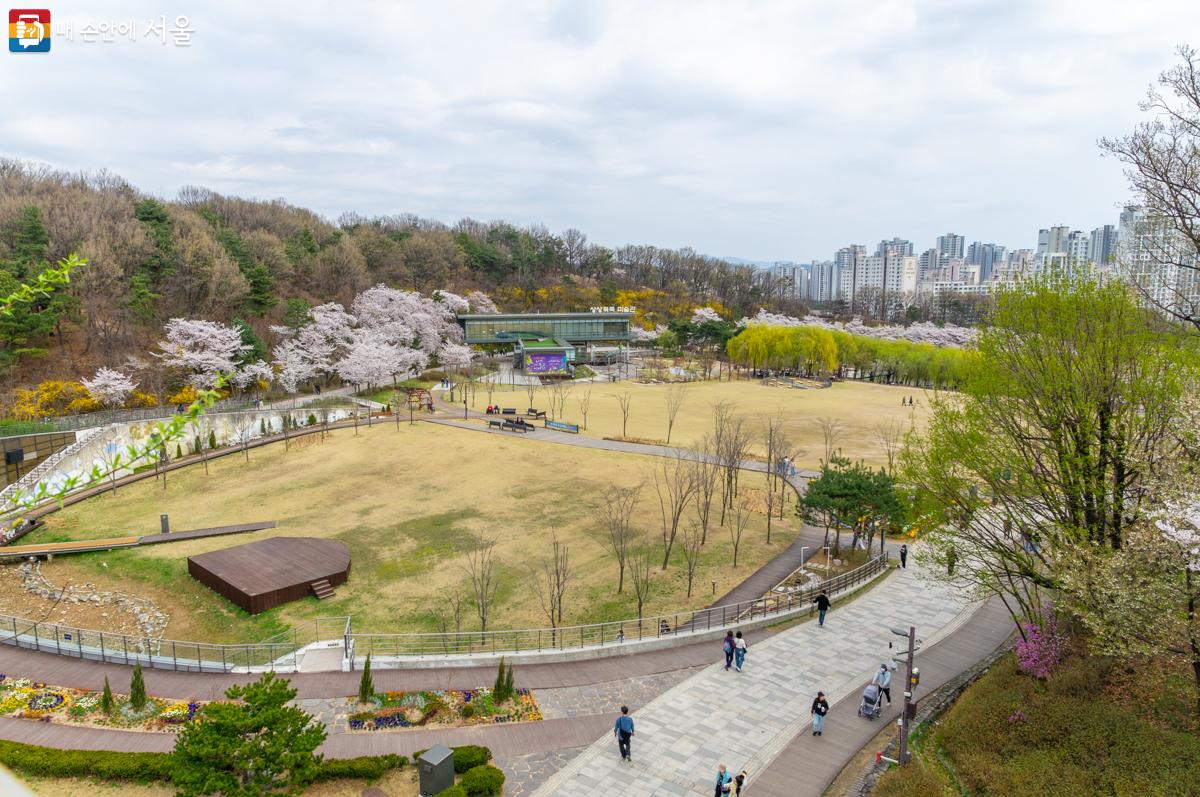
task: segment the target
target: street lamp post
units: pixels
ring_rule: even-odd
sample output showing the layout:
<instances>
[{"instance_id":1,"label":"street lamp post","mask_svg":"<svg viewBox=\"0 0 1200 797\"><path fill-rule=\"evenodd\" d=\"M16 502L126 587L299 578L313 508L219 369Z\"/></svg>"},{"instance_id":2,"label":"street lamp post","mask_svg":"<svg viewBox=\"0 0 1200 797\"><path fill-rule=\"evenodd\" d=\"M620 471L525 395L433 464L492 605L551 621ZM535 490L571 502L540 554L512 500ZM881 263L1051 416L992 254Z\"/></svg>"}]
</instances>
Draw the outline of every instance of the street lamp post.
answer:
<instances>
[{"instance_id":1,"label":"street lamp post","mask_svg":"<svg viewBox=\"0 0 1200 797\"><path fill-rule=\"evenodd\" d=\"M900 737L899 762L901 766L907 764L910 758L908 743L911 721L915 714L915 705L912 700L913 692L919 683L919 669L913 667L914 652L919 643L915 636L915 627L910 626L906 632L901 629L892 628L891 632L899 636L907 637L906 680L904 690L904 701L903 710L900 720Z\"/></svg>"}]
</instances>

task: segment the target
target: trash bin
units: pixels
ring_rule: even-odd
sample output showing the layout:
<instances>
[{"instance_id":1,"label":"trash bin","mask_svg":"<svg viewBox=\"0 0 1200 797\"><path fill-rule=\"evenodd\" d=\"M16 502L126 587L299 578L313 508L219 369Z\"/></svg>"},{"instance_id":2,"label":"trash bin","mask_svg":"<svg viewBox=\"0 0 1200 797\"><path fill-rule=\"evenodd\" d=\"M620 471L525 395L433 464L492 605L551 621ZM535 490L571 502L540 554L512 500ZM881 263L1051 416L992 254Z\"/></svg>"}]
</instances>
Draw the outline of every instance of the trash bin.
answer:
<instances>
[{"instance_id":1,"label":"trash bin","mask_svg":"<svg viewBox=\"0 0 1200 797\"><path fill-rule=\"evenodd\" d=\"M454 774L453 753L448 747L438 744L428 750L419 757L419 788L421 797L432 797L451 787L454 783Z\"/></svg>"}]
</instances>

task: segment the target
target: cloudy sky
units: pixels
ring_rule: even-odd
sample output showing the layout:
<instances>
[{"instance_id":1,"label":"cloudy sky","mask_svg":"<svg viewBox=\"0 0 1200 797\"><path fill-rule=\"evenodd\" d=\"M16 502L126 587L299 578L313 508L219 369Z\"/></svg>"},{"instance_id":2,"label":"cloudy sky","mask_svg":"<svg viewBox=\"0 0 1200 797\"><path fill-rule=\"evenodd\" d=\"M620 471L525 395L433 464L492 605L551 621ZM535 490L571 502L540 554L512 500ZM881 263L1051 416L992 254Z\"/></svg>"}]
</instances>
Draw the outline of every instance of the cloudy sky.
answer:
<instances>
[{"instance_id":1,"label":"cloudy sky","mask_svg":"<svg viewBox=\"0 0 1200 797\"><path fill-rule=\"evenodd\" d=\"M0 154L75 170L109 169L151 194L170 197L189 183L251 198L283 198L327 215L415 213L451 222L463 216L582 229L594 242L691 246L704 253L767 260L829 258L837 247L900 235L925 248L946 230L1013 246L1034 246L1037 228L1060 222L1087 229L1114 221L1127 192L1119 165L1098 155L1096 139L1128 131L1139 117L1137 102L1189 33L1200 47L1200 6L1193 0L999 0L856 0L785 2L616 2L182 2L111 2L50 4L56 22L71 20L73 41L57 35L49 55L2 53ZM148 18L187 16L195 33L187 49L143 37ZM137 41L83 41L82 24L135 22Z\"/></svg>"}]
</instances>

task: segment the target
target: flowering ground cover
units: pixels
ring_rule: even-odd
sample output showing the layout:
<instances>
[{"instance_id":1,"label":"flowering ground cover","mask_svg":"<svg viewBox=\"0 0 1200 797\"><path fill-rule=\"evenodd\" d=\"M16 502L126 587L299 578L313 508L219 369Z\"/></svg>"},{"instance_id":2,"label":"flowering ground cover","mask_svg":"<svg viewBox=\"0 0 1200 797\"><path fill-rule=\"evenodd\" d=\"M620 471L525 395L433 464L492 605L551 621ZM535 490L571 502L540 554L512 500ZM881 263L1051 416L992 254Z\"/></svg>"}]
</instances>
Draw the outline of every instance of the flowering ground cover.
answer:
<instances>
[{"instance_id":1,"label":"flowering ground cover","mask_svg":"<svg viewBox=\"0 0 1200 797\"><path fill-rule=\"evenodd\" d=\"M348 717L348 725L351 731L360 731L437 726L441 727L497 723L537 721L542 719L541 711L533 694L527 689L517 689L512 699L496 702L490 689L482 688L477 690L392 691L376 694L370 704L359 704L361 709Z\"/></svg>"},{"instance_id":2,"label":"flowering ground cover","mask_svg":"<svg viewBox=\"0 0 1200 797\"><path fill-rule=\"evenodd\" d=\"M82 725L151 731L172 732L193 719L201 704L197 702L178 702L148 696L142 709L135 709L127 696L114 694L113 708L109 713L102 710L102 693L48 685L28 679L9 679L0 674L0 716Z\"/></svg>"}]
</instances>

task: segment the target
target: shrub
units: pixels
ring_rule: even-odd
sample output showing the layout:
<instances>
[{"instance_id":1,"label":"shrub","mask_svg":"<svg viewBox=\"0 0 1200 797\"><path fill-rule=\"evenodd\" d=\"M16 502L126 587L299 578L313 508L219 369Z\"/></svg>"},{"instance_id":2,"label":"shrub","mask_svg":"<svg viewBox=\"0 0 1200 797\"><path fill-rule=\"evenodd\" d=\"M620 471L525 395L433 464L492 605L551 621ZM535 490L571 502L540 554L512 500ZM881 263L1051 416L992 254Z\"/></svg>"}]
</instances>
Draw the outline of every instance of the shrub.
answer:
<instances>
[{"instance_id":1,"label":"shrub","mask_svg":"<svg viewBox=\"0 0 1200 797\"><path fill-rule=\"evenodd\" d=\"M126 406L130 408L152 408L158 406L158 402L157 397L151 394L135 390L126 402Z\"/></svg>"},{"instance_id":2,"label":"shrub","mask_svg":"<svg viewBox=\"0 0 1200 797\"><path fill-rule=\"evenodd\" d=\"M215 430L210 429L208 439L208 445L209 449L214 449L217 447L217 443L215 434Z\"/></svg>"},{"instance_id":3,"label":"shrub","mask_svg":"<svg viewBox=\"0 0 1200 797\"><path fill-rule=\"evenodd\" d=\"M455 784L439 793L438 797L469 797L468 793L462 785Z\"/></svg>"},{"instance_id":4,"label":"shrub","mask_svg":"<svg viewBox=\"0 0 1200 797\"><path fill-rule=\"evenodd\" d=\"M1067 651L1068 636L1060 629L1055 613L1048 611L1034 622L1022 624L1024 638L1015 642L1015 651L1018 665L1022 671L1039 679L1045 679L1059 666Z\"/></svg>"},{"instance_id":5,"label":"shrub","mask_svg":"<svg viewBox=\"0 0 1200 797\"><path fill-rule=\"evenodd\" d=\"M457 774L463 774L477 767L485 765L491 760L492 756L490 749L484 746L472 745L453 748L453 755L454 769Z\"/></svg>"},{"instance_id":6,"label":"shrub","mask_svg":"<svg viewBox=\"0 0 1200 797\"><path fill-rule=\"evenodd\" d=\"M306 425L311 426L316 425L317 421L315 414L309 413L307 420Z\"/></svg>"},{"instance_id":7,"label":"shrub","mask_svg":"<svg viewBox=\"0 0 1200 797\"><path fill-rule=\"evenodd\" d=\"M379 756L365 756L347 759L326 759L319 765L314 780L319 781L347 778L377 780L392 770L403 768L409 763L405 756L388 754Z\"/></svg>"},{"instance_id":8,"label":"shrub","mask_svg":"<svg viewBox=\"0 0 1200 797\"><path fill-rule=\"evenodd\" d=\"M487 797L500 794L505 780L504 773L497 768L489 765L475 767L465 773L460 784L469 797Z\"/></svg>"},{"instance_id":9,"label":"shrub","mask_svg":"<svg viewBox=\"0 0 1200 797\"><path fill-rule=\"evenodd\" d=\"M98 778L144 782L155 780L168 780L172 772L168 755L160 753L127 753L123 752L53 749L0 740L0 762L11 769L29 775L60 778L89 776Z\"/></svg>"},{"instance_id":10,"label":"shrub","mask_svg":"<svg viewBox=\"0 0 1200 797\"><path fill-rule=\"evenodd\" d=\"M881 776L873 792L874 797L948 797L951 792L938 774L915 758L911 765L901 768L893 768Z\"/></svg>"},{"instance_id":11,"label":"shrub","mask_svg":"<svg viewBox=\"0 0 1200 797\"><path fill-rule=\"evenodd\" d=\"M460 711L461 716L468 719L473 717L475 713L475 709L472 703L468 703L463 705Z\"/></svg>"},{"instance_id":12,"label":"shrub","mask_svg":"<svg viewBox=\"0 0 1200 797\"><path fill-rule=\"evenodd\" d=\"M198 397L198 393L194 387L190 385L186 385L168 398L168 403L179 405L179 404L188 405L196 401Z\"/></svg>"},{"instance_id":13,"label":"shrub","mask_svg":"<svg viewBox=\"0 0 1200 797\"><path fill-rule=\"evenodd\" d=\"M130 696L129 700L130 704L135 711L140 711L144 708L147 699L146 694L142 671L139 663L135 665L130 686Z\"/></svg>"}]
</instances>

